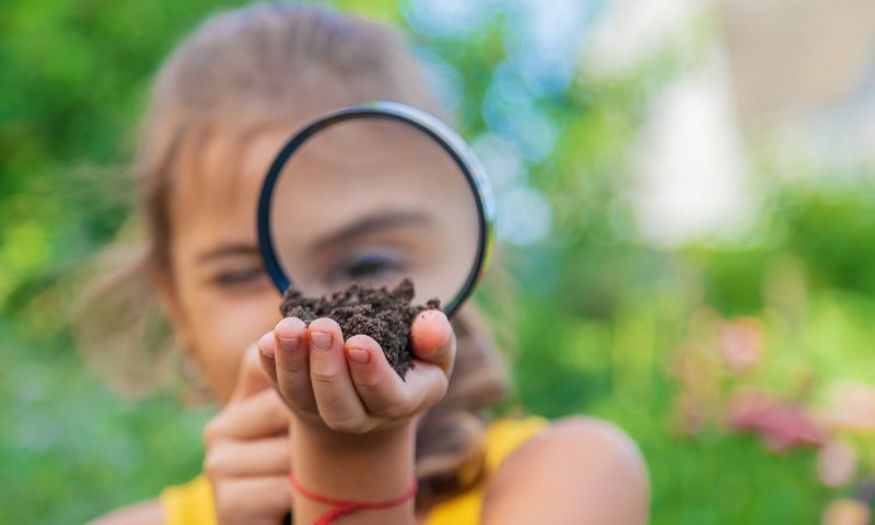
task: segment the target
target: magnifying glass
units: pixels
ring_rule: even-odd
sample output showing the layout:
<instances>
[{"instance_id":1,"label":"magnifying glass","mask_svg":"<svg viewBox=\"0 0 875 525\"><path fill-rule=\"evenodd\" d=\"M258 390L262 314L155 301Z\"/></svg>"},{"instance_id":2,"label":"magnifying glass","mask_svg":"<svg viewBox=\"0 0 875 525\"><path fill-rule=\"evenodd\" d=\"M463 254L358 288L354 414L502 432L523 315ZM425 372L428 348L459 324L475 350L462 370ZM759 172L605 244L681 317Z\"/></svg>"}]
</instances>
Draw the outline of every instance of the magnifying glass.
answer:
<instances>
[{"instance_id":1,"label":"magnifying glass","mask_svg":"<svg viewBox=\"0 0 875 525\"><path fill-rule=\"evenodd\" d=\"M292 284L306 296L316 297L340 290L354 283L375 287L396 285L405 277L411 277L415 287L414 305L438 297L448 317L453 315L473 290L488 261L493 236L491 193L481 166L463 140L446 124L418 109L401 104L383 101L330 112L308 123L290 138L270 166L260 193L257 222L260 251L270 277L282 295Z\"/></svg>"}]
</instances>

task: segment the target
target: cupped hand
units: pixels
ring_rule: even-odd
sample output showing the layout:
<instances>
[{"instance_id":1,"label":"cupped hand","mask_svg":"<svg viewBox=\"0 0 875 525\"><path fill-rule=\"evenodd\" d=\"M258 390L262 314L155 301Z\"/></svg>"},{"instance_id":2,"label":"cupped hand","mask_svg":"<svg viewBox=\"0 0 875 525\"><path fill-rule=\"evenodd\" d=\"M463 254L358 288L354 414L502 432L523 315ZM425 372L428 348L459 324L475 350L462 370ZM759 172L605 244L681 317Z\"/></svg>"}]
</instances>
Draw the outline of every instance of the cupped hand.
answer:
<instances>
[{"instance_id":1,"label":"cupped hand","mask_svg":"<svg viewBox=\"0 0 875 525\"><path fill-rule=\"evenodd\" d=\"M415 318L411 327L411 344L414 355L414 365L403 380L390 366L380 346L373 338L365 335L352 335L346 342L338 324L330 318L318 318L306 326L299 318L285 318L258 341L262 365L297 421L319 429L342 434L362 434L395 427L411 421L444 397L452 371L456 350L455 335L444 313L438 310L425 310Z\"/></svg>"}]
</instances>

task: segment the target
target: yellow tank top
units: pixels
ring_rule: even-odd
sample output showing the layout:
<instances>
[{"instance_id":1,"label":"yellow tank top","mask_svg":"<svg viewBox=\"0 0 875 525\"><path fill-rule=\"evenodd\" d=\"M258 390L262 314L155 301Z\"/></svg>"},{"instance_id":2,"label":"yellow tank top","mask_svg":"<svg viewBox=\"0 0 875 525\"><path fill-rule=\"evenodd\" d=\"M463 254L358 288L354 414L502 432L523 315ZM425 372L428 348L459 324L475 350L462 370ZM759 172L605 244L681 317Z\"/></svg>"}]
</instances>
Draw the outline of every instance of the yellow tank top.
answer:
<instances>
[{"instance_id":1,"label":"yellow tank top","mask_svg":"<svg viewBox=\"0 0 875 525\"><path fill-rule=\"evenodd\" d=\"M205 476L199 475L188 483L164 489L160 496L166 519L166 525L217 525L211 484ZM547 425L547 421L538 417L530 417L522 419L502 419L492 423L487 430L485 440L487 477L489 472L494 472L512 452L532 438L536 433ZM435 506L426 517L425 525L474 525L478 523L485 488L482 483L470 490Z\"/></svg>"}]
</instances>

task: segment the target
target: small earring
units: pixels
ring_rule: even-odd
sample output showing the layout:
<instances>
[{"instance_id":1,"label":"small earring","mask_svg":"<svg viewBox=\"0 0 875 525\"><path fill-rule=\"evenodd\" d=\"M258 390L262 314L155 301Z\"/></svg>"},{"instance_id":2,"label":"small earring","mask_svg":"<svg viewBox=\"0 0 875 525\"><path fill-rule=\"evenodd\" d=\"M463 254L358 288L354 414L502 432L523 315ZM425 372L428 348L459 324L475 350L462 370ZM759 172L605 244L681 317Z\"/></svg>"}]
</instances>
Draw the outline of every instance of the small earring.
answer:
<instances>
[{"instance_id":1,"label":"small earring","mask_svg":"<svg viewBox=\"0 0 875 525\"><path fill-rule=\"evenodd\" d=\"M202 368L196 360L190 357L190 353L186 351L183 356L180 363L180 374L183 381L183 388L181 394L183 404L190 405L199 405L204 404L212 400L212 395L205 377Z\"/></svg>"}]
</instances>

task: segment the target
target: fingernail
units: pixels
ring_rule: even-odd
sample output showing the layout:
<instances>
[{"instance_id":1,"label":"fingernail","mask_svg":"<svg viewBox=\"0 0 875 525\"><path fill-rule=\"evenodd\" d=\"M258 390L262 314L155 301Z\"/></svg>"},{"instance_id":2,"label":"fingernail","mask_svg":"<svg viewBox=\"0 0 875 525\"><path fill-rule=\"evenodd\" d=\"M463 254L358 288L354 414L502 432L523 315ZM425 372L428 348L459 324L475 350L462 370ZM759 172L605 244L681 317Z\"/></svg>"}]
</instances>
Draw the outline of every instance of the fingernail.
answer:
<instances>
[{"instance_id":1,"label":"fingernail","mask_svg":"<svg viewBox=\"0 0 875 525\"><path fill-rule=\"evenodd\" d=\"M365 364L369 362L370 358L370 353L366 350L359 348L353 347L349 347L347 350L350 359L355 362L361 364Z\"/></svg>"},{"instance_id":2,"label":"fingernail","mask_svg":"<svg viewBox=\"0 0 875 525\"><path fill-rule=\"evenodd\" d=\"M332 342L332 336L329 332L314 331L310 333L310 338L315 350L320 351L326 351L330 350Z\"/></svg>"},{"instance_id":3,"label":"fingernail","mask_svg":"<svg viewBox=\"0 0 875 525\"><path fill-rule=\"evenodd\" d=\"M288 339L277 337L279 344L283 351L289 352L293 352L297 350L299 345L299 338L295 337L290 339Z\"/></svg>"},{"instance_id":4,"label":"fingernail","mask_svg":"<svg viewBox=\"0 0 875 525\"><path fill-rule=\"evenodd\" d=\"M274 354L273 333L266 333L259 341L258 346L260 351L265 357L270 358L274 358Z\"/></svg>"}]
</instances>

